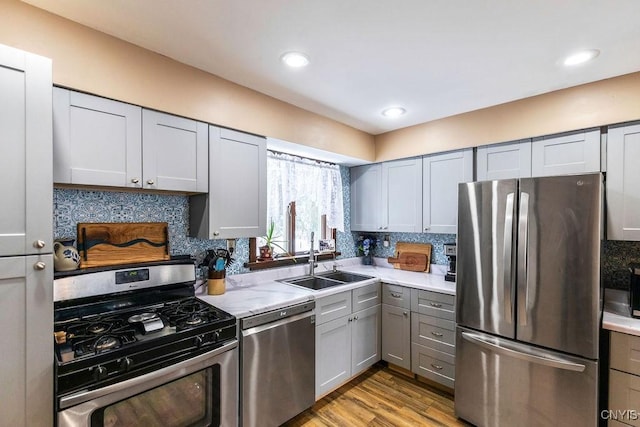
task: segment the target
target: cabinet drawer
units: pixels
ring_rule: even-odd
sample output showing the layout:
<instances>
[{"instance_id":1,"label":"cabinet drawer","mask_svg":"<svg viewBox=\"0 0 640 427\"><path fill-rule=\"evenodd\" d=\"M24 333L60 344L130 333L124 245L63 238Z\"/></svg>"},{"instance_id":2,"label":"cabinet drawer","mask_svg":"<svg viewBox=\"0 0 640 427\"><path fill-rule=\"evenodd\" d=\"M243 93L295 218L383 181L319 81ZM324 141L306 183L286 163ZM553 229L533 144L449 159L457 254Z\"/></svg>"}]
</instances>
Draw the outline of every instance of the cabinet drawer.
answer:
<instances>
[{"instance_id":1,"label":"cabinet drawer","mask_svg":"<svg viewBox=\"0 0 640 427\"><path fill-rule=\"evenodd\" d=\"M455 319L455 296L434 292L416 289L412 289L411 294L411 311L454 321Z\"/></svg>"},{"instance_id":2,"label":"cabinet drawer","mask_svg":"<svg viewBox=\"0 0 640 427\"><path fill-rule=\"evenodd\" d=\"M411 321L412 337L411 341L427 347L433 348L439 351L450 354L455 354L455 322L444 319L417 313L413 313Z\"/></svg>"},{"instance_id":3,"label":"cabinet drawer","mask_svg":"<svg viewBox=\"0 0 640 427\"><path fill-rule=\"evenodd\" d=\"M640 394L640 377L615 370L610 368L609 401L608 409L612 411L616 415L620 417L618 420L630 425L636 426L640 426L640 419L632 419L637 417L635 413L623 412L626 410L639 410Z\"/></svg>"},{"instance_id":4,"label":"cabinet drawer","mask_svg":"<svg viewBox=\"0 0 640 427\"><path fill-rule=\"evenodd\" d=\"M352 304L352 298L351 291L335 294L320 298L316 300L316 309L315 307L316 323L319 325L339 318L351 314Z\"/></svg>"},{"instance_id":5,"label":"cabinet drawer","mask_svg":"<svg viewBox=\"0 0 640 427\"><path fill-rule=\"evenodd\" d=\"M412 342L412 372L437 382L451 388L454 388L455 370L455 357L450 355Z\"/></svg>"},{"instance_id":6,"label":"cabinet drawer","mask_svg":"<svg viewBox=\"0 0 640 427\"><path fill-rule=\"evenodd\" d=\"M396 285L386 284L382 284L382 302L389 305L410 309L411 307L411 289L406 287Z\"/></svg>"},{"instance_id":7,"label":"cabinet drawer","mask_svg":"<svg viewBox=\"0 0 640 427\"><path fill-rule=\"evenodd\" d=\"M381 303L380 283L376 282L353 290L352 305L352 311L355 312L378 305Z\"/></svg>"},{"instance_id":8,"label":"cabinet drawer","mask_svg":"<svg viewBox=\"0 0 640 427\"><path fill-rule=\"evenodd\" d=\"M611 332L611 340L610 345L611 350L610 367L617 370L631 373L636 375L640 375L640 337L630 335L616 332Z\"/></svg>"}]
</instances>

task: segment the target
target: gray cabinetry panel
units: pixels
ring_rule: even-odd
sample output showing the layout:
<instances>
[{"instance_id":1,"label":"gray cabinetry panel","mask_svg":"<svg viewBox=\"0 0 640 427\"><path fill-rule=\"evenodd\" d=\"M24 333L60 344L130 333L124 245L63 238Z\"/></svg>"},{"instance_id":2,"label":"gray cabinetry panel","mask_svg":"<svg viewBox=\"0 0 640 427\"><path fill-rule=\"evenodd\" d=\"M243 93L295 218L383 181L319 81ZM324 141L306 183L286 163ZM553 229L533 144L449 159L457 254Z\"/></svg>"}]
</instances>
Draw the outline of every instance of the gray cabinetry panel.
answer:
<instances>
[{"instance_id":1,"label":"gray cabinetry panel","mask_svg":"<svg viewBox=\"0 0 640 427\"><path fill-rule=\"evenodd\" d=\"M388 362L408 370L411 369L411 315L408 308L399 307L386 304L382 304L382 317L381 321L382 343L382 359Z\"/></svg>"},{"instance_id":2,"label":"gray cabinetry panel","mask_svg":"<svg viewBox=\"0 0 640 427\"><path fill-rule=\"evenodd\" d=\"M382 283L382 303L394 306L401 307L408 309L411 309L411 288L397 285L388 284Z\"/></svg>"},{"instance_id":3,"label":"gray cabinetry panel","mask_svg":"<svg viewBox=\"0 0 640 427\"><path fill-rule=\"evenodd\" d=\"M142 108L130 104L54 87L53 108L54 125L53 129L54 153L54 182L61 183L138 188L142 188Z\"/></svg>"},{"instance_id":4,"label":"gray cabinetry panel","mask_svg":"<svg viewBox=\"0 0 640 427\"><path fill-rule=\"evenodd\" d=\"M433 316L455 321L455 296L444 294L424 290L412 289L411 303L412 305L412 311Z\"/></svg>"},{"instance_id":5,"label":"gray cabinetry panel","mask_svg":"<svg viewBox=\"0 0 640 427\"><path fill-rule=\"evenodd\" d=\"M357 288L352 291L352 312L356 312L364 309L378 305L381 303L381 295L380 291L381 287L380 283L376 282L368 285Z\"/></svg>"},{"instance_id":6,"label":"gray cabinetry panel","mask_svg":"<svg viewBox=\"0 0 640 427\"><path fill-rule=\"evenodd\" d=\"M315 308L316 320L316 324L320 325L332 320L351 314L352 310L352 291L346 291L317 299Z\"/></svg>"},{"instance_id":7,"label":"gray cabinetry panel","mask_svg":"<svg viewBox=\"0 0 640 427\"><path fill-rule=\"evenodd\" d=\"M143 114L143 188L177 191L206 193L208 189L208 124L156 111L144 109Z\"/></svg>"}]
</instances>

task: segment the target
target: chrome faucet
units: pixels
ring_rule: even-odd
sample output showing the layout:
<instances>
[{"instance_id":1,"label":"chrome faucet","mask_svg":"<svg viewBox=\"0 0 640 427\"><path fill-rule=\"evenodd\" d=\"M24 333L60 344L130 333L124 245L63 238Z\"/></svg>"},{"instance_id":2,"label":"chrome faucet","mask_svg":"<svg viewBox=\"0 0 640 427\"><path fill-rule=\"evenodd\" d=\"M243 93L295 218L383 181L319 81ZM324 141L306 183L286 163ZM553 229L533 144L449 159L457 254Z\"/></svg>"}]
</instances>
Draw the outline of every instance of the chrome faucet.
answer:
<instances>
[{"instance_id":1,"label":"chrome faucet","mask_svg":"<svg viewBox=\"0 0 640 427\"><path fill-rule=\"evenodd\" d=\"M312 230L311 235L311 241L309 255L310 272L309 274L310 276L314 276L315 272L315 268L317 267L317 260L316 255L314 249L314 233Z\"/></svg>"}]
</instances>

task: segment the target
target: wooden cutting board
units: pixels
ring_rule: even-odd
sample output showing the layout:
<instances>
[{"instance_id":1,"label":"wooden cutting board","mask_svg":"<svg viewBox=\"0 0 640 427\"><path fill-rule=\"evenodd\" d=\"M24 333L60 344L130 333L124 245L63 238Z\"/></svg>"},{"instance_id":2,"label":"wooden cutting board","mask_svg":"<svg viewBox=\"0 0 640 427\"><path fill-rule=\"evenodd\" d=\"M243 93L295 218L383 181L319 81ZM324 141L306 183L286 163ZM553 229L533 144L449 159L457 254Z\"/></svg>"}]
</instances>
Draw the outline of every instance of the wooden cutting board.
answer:
<instances>
[{"instance_id":1,"label":"wooden cutting board","mask_svg":"<svg viewBox=\"0 0 640 427\"><path fill-rule=\"evenodd\" d=\"M80 268L158 261L169 259L168 224L164 222L153 223L148 221L147 223L78 223L77 230L78 251L81 259Z\"/></svg>"},{"instance_id":2,"label":"wooden cutting board","mask_svg":"<svg viewBox=\"0 0 640 427\"><path fill-rule=\"evenodd\" d=\"M414 271L421 272L427 270L427 257L424 253L403 252L396 258L389 257L388 260L389 263L395 263L399 264L399 268L403 270Z\"/></svg>"},{"instance_id":3,"label":"wooden cutting board","mask_svg":"<svg viewBox=\"0 0 640 427\"><path fill-rule=\"evenodd\" d=\"M431 258L432 245L429 243L421 243L401 242L397 242L395 249L395 257L398 258L401 253L409 252L410 253L421 253L427 256L426 270L424 271L429 272L430 268ZM401 268L399 263L393 263L395 269L399 269Z\"/></svg>"}]
</instances>

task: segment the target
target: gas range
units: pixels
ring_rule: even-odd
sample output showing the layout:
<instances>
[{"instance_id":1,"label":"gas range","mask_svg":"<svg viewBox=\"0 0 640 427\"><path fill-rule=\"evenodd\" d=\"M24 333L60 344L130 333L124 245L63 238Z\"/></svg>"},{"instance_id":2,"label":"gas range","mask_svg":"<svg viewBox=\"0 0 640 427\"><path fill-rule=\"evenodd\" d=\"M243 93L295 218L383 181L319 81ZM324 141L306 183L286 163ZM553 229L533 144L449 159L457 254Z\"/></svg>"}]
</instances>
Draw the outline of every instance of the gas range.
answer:
<instances>
[{"instance_id":1,"label":"gas range","mask_svg":"<svg viewBox=\"0 0 640 427\"><path fill-rule=\"evenodd\" d=\"M139 265L116 269L101 270L79 275L67 275L54 280L54 333L56 362L56 394L58 398L78 392L98 389L164 368L211 351L237 339L237 323L235 317L194 297L195 272L193 262L186 260Z\"/></svg>"}]
</instances>

